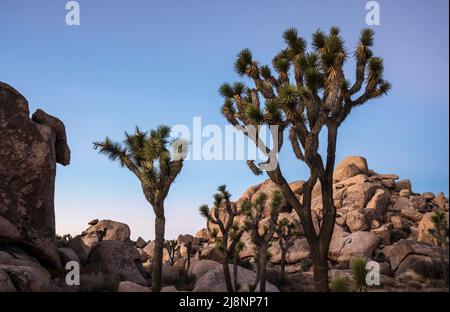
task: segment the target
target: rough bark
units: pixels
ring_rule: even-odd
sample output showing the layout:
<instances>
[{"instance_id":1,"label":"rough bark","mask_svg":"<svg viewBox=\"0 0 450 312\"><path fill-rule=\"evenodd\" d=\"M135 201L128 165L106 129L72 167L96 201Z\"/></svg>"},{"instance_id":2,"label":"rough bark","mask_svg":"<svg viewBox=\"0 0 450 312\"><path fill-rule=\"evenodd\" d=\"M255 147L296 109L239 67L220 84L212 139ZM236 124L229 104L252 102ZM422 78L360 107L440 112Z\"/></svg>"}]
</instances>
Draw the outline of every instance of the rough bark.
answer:
<instances>
[{"instance_id":1,"label":"rough bark","mask_svg":"<svg viewBox=\"0 0 450 312\"><path fill-rule=\"evenodd\" d=\"M235 251L233 259L233 275L234 291L236 291L237 292L239 287L238 284L238 278L237 274L238 268L238 263L239 255L237 251Z\"/></svg>"},{"instance_id":2,"label":"rough bark","mask_svg":"<svg viewBox=\"0 0 450 312\"><path fill-rule=\"evenodd\" d=\"M154 260L152 274L152 292L159 292L161 289L162 272L163 254L164 243L165 223L164 208L162 202L154 207L156 217L155 220L155 239L154 256Z\"/></svg>"},{"instance_id":3,"label":"rough bark","mask_svg":"<svg viewBox=\"0 0 450 312\"><path fill-rule=\"evenodd\" d=\"M264 243L260 250L260 292L265 292L266 280L266 276L267 258L267 249L268 247L266 243Z\"/></svg>"},{"instance_id":4,"label":"rough bark","mask_svg":"<svg viewBox=\"0 0 450 312\"><path fill-rule=\"evenodd\" d=\"M228 257L225 257L223 263L223 268L225 281L226 287L228 292L233 292L233 287L230 274L229 266L229 262Z\"/></svg>"},{"instance_id":5,"label":"rough bark","mask_svg":"<svg viewBox=\"0 0 450 312\"><path fill-rule=\"evenodd\" d=\"M281 277L281 281L284 282L285 280L285 266L286 260L287 248L284 247L281 242L281 238L280 240L281 254L280 271Z\"/></svg>"}]
</instances>

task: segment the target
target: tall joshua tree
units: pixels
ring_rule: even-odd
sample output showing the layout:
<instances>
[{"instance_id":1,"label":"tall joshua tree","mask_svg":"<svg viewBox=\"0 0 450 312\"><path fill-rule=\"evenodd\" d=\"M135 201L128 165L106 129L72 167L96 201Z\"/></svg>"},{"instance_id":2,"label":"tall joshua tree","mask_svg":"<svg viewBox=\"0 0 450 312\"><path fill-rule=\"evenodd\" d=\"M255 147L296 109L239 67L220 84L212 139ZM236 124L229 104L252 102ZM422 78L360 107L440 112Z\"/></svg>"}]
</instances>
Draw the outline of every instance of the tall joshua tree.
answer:
<instances>
[{"instance_id":1,"label":"tall joshua tree","mask_svg":"<svg viewBox=\"0 0 450 312\"><path fill-rule=\"evenodd\" d=\"M252 243L255 245L255 249L257 270L256 278L254 284L250 287L254 291L259 283L260 287L260 292L265 292L266 278L266 271L268 255L268 249L273 238L275 231L276 224L279 213L279 208L281 201L281 193L277 190L273 195L272 205L270 211L270 216L267 224L262 223L264 222L263 216L266 205L267 196L265 193L261 193L254 204L247 199L242 205L242 209L247 218L246 221L246 228L250 230Z\"/></svg>"},{"instance_id":2,"label":"tall joshua tree","mask_svg":"<svg viewBox=\"0 0 450 312\"><path fill-rule=\"evenodd\" d=\"M277 221L275 231L278 236L278 240L281 251L280 273L281 277L281 281L284 282L286 274L285 273L286 255L290 247L294 244L293 239L297 236L297 232L295 229L295 224L289 221L286 217L282 219Z\"/></svg>"},{"instance_id":3,"label":"tall joshua tree","mask_svg":"<svg viewBox=\"0 0 450 312\"><path fill-rule=\"evenodd\" d=\"M228 292L238 291L237 274L237 265L233 267L233 275L235 279L234 286L232 282L229 267L230 260L238 256L237 250L241 249L240 240L245 229L244 227L240 226L236 219L242 214L242 211L238 211L236 206L230 203L231 194L226 190L226 186L224 184L218 188L218 192L214 196L214 200L215 209L210 210L208 205L202 205L199 209L201 215L206 218L208 222L218 227L218 231L216 228L210 229L209 225L208 228L216 241L216 246L223 255L223 268L226 287ZM219 212L220 207L224 207L222 218Z\"/></svg>"},{"instance_id":4,"label":"tall joshua tree","mask_svg":"<svg viewBox=\"0 0 450 312\"><path fill-rule=\"evenodd\" d=\"M102 154L106 155L111 161L118 160L123 168L124 165L139 179L145 197L152 206L155 214L155 238L154 261L152 279L152 291L159 292L161 288L161 281L164 241L165 224L164 201L168 194L170 188L175 179L181 171L187 151L187 143L179 139L174 140L169 137L170 133L170 128L162 125L153 131L152 129L149 133L141 131L137 126L134 134L129 134L125 132L125 139L123 143L113 142L110 138L106 137L104 141L93 143L95 148ZM172 147L172 153L168 148Z\"/></svg>"},{"instance_id":5,"label":"tall joshua tree","mask_svg":"<svg viewBox=\"0 0 450 312\"><path fill-rule=\"evenodd\" d=\"M218 90L225 99L222 109L224 115L230 123L250 138L267 158L267 163L256 164L251 159L247 162L251 170L256 174L266 171L271 180L280 187L287 201L299 215L312 253L314 270L315 286L318 291L328 291L327 256L335 221L336 211L333 202L333 191L332 187L338 129L353 109L387 93L392 86L383 79L383 62L381 58L374 57L371 48L373 41L373 31L369 29L362 30L354 55L356 62L355 80L353 84L345 78L343 67L348 56L344 46L344 42L337 27L332 27L328 34L318 29L312 36L312 50L308 52L306 41L298 35L297 30L292 28L285 31L283 37L287 46L274 57L272 63L277 75L273 75L269 66L260 64L254 60L251 51L246 48L240 52L234 65L237 74L250 78L254 85L247 87L244 83L224 84ZM287 132L290 143L296 157L309 167L310 176L303 188L301 202L294 194L283 175L277 159L277 152L282 148L285 131ZM313 225L311 209L311 195L313 187L318 180L321 186L323 205L322 221L317 232ZM260 139L258 130L263 126L270 126L274 145L271 147ZM326 155L324 160L318 151L320 133L325 128L327 133Z\"/></svg>"}]
</instances>

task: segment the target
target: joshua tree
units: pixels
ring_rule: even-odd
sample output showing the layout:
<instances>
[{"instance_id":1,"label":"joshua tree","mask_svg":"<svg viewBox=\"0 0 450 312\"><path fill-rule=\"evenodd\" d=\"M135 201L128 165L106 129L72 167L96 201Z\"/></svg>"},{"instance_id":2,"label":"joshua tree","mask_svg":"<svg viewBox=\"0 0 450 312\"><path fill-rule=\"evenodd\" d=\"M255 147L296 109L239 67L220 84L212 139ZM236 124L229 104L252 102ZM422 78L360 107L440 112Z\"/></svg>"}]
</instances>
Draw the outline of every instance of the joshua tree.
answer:
<instances>
[{"instance_id":1,"label":"joshua tree","mask_svg":"<svg viewBox=\"0 0 450 312\"><path fill-rule=\"evenodd\" d=\"M190 267L191 261L192 252L193 250L192 245L192 241L188 241L188 243L187 241L185 245L187 252L187 270L188 272Z\"/></svg>"},{"instance_id":2,"label":"joshua tree","mask_svg":"<svg viewBox=\"0 0 450 312\"><path fill-rule=\"evenodd\" d=\"M113 142L108 136L104 141L98 142L94 142L94 148L99 150L100 153L106 155L111 161L118 160L122 166L127 167L139 180L146 199L152 205L155 215L155 241L154 260L152 278L152 291L159 292L161 288L161 277L165 226L164 201L168 194L170 188L175 179L181 171L187 151L187 143L181 140L173 140L169 137L170 133L170 128L166 126L160 126L155 130L150 131L150 133L144 132L137 127L134 134L125 133L125 139L123 143ZM172 146L173 156L169 150Z\"/></svg>"},{"instance_id":3,"label":"joshua tree","mask_svg":"<svg viewBox=\"0 0 450 312\"><path fill-rule=\"evenodd\" d=\"M179 247L176 240L169 240L164 243L164 247L168 252L169 258L172 265L173 267L175 260L175 254Z\"/></svg>"},{"instance_id":4,"label":"joshua tree","mask_svg":"<svg viewBox=\"0 0 450 312\"><path fill-rule=\"evenodd\" d=\"M315 284L317 291L328 291L327 257L335 221L336 213L333 201L333 191L332 186L338 128L354 109L372 99L377 98L388 92L391 86L383 77L383 62L381 58L374 57L371 48L373 41L373 30L363 29L354 54L356 61L356 76L353 85L345 78L343 66L347 58L344 42L337 27L332 27L328 35L319 29L312 35L312 51L306 52L306 41L298 36L297 29L288 29L283 36L287 46L273 58L272 65L278 75L273 76L269 66L260 64L254 60L251 51L246 48L240 52L234 65L235 69L240 76L245 76L255 83L253 87L247 87L244 83L224 84L218 90L225 99L222 112L228 121L255 143L267 158L267 162L258 165L252 160L246 161L251 169L256 175L266 171L271 180L280 187L287 201L300 217L311 251L313 260ZM277 153L282 147L285 132L287 132L295 156L309 167L310 176L302 189L302 200L298 199L290 188L278 163ZM320 182L323 205L322 219L318 231L314 228L311 209L311 191L318 180ZM324 127L327 133L326 152L325 160L319 153L319 136ZM267 126L271 129L270 133L274 143L271 147L259 137L261 127Z\"/></svg>"},{"instance_id":5,"label":"joshua tree","mask_svg":"<svg viewBox=\"0 0 450 312\"><path fill-rule=\"evenodd\" d=\"M279 213L279 208L281 201L281 194L278 190L273 193L273 198L270 212L270 216L267 224L262 223L267 220L263 219L266 206L267 195L265 193L261 193L254 204L253 204L248 200L242 204L242 210L246 216L246 228L251 231L251 240L255 247L257 271L255 282L250 289L255 290L258 284L260 285L260 292L265 292L266 276L266 271L268 255L268 248L274 236L276 223Z\"/></svg>"},{"instance_id":6,"label":"joshua tree","mask_svg":"<svg viewBox=\"0 0 450 312\"><path fill-rule=\"evenodd\" d=\"M217 226L218 228L210 229L208 224L208 229L216 242L216 247L223 255L223 267L224 275L227 291L238 291L233 286L231 279L229 267L229 262L238 255L236 251L242 235L244 231L244 227L240 227L235 218L241 215L236 206L231 204L230 198L231 194L226 190L226 186L223 185L218 188L218 193L214 195L215 203L214 201L215 208L210 211L208 205L202 205L199 209L201 215L205 217L209 223ZM219 213L219 208L224 206L222 219ZM233 275L236 276L237 266L234 269Z\"/></svg>"},{"instance_id":7,"label":"joshua tree","mask_svg":"<svg viewBox=\"0 0 450 312\"><path fill-rule=\"evenodd\" d=\"M286 255L290 247L294 244L293 239L297 237L297 233L295 229L295 224L291 222L286 218L282 218L284 219L278 220L275 230L278 236L279 245L281 250L281 256L280 269L281 281L284 282L285 280L285 271Z\"/></svg>"},{"instance_id":8,"label":"joshua tree","mask_svg":"<svg viewBox=\"0 0 450 312\"><path fill-rule=\"evenodd\" d=\"M448 266L445 262L445 255L449 256L448 255L449 246L448 235L448 225L445 213L441 211L437 211L431 216L431 220L434 224L434 228L429 229L430 234L434 237L436 243L440 248L440 260L442 268L443 276L447 287L449 282L448 279Z\"/></svg>"}]
</instances>

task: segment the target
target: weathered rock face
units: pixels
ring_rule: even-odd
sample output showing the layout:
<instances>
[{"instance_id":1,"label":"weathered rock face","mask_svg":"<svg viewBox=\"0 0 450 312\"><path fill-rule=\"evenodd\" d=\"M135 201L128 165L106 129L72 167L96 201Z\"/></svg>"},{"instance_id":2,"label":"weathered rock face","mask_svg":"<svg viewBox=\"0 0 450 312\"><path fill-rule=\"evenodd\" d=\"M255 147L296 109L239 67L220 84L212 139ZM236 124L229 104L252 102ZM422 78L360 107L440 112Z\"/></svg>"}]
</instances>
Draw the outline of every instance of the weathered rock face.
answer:
<instances>
[{"instance_id":1,"label":"weathered rock face","mask_svg":"<svg viewBox=\"0 0 450 312\"><path fill-rule=\"evenodd\" d=\"M310 251L309 246L305 237L300 239L296 239L293 244L288 250L286 257L286 264L293 264L297 263L306 258L310 256ZM270 263L279 264L281 261L281 250L279 244L273 244L268 250L272 256L270 259Z\"/></svg>"},{"instance_id":2,"label":"weathered rock face","mask_svg":"<svg viewBox=\"0 0 450 312\"><path fill-rule=\"evenodd\" d=\"M142 237L138 237L138 238L135 243L136 247L139 248L144 248L147 243Z\"/></svg>"},{"instance_id":3,"label":"weathered rock face","mask_svg":"<svg viewBox=\"0 0 450 312\"><path fill-rule=\"evenodd\" d=\"M189 274L194 277L194 275L197 280L199 279L205 274L209 271L217 267L221 266L222 265L218 262L211 260L194 260L191 264L191 265L189 269Z\"/></svg>"},{"instance_id":4,"label":"weathered rock face","mask_svg":"<svg viewBox=\"0 0 450 312\"><path fill-rule=\"evenodd\" d=\"M358 156L351 156L346 158L337 164L333 177L334 180L339 181L347 179L356 175L360 173L363 174L368 174L368 167L366 159L362 157Z\"/></svg>"},{"instance_id":5,"label":"weathered rock face","mask_svg":"<svg viewBox=\"0 0 450 312\"><path fill-rule=\"evenodd\" d=\"M118 288L118 292L151 292L151 289L148 287L142 286L138 284L128 281L123 281L119 283Z\"/></svg>"},{"instance_id":6,"label":"weathered rock face","mask_svg":"<svg viewBox=\"0 0 450 312\"><path fill-rule=\"evenodd\" d=\"M193 291L196 292L227 292L226 287L224 279L224 275L222 266L218 266L210 270L196 281ZM238 266L238 281L241 286L240 291L245 292L249 291L248 285L255 282L256 273L254 272ZM272 284L266 281L266 292L279 292L278 288ZM230 272L232 272L232 267L230 264ZM259 284L255 290L258 291L259 288Z\"/></svg>"},{"instance_id":7,"label":"weathered rock face","mask_svg":"<svg viewBox=\"0 0 450 312\"><path fill-rule=\"evenodd\" d=\"M5 270L1 269L0 270L0 292L16 292L17 290L13 284L8 274Z\"/></svg>"},{"instance_id":8,"label":"weathered rock face","mask_svg":"<svg viewBox=\"0 0 450 312\"><path fill-rule=\"evenodd\" d=\"M109 285L104 286L110 289L116 289L120 281L128 281L145 286L148 284L144 276L144 270L141 262L141 258L137 250L131 242L117 241L101 241L94 245L90 252L86 263L82 268L84 275L98 275L100 280L103 277L105 281L107 281Z\"/></svg>"},{"instance_id":9,"label":"weathered rock face","mask_svg":"<svg viewBox=\"0 0 450 312\"><path fill-rule=\"evenodd\" d=\"M49 290L50 282L50 275L48 271L40 265L38 261L25 253L22 249L9 245L3 245L2 249L0 249L0 291L2 291L2 287L6 287L6 291L13 291L10 286L13 285L16 291L27 292L44 292ZM3 281L1 277L1 276L3 276Z\"/></svg>"},{"instance_id":10,"label":"weathered rock face","mask_svg":"<svg viewBox=\"0 0 450 312\"><path fill-rule=\"evenodd\" d=\"M429 230L436 230L436 226L435 225L432 221L432 217L433 213L426 213L420 221L418 228L418 241L431 244L436 244L436 240L432 235ZM447 223L448 225L449 216L448 212L446 213L447 219Z\"/></svg>"},{"instance_id":11,"label":"weathered rock face","mask_svg":"<svg viewBox=\"0 0 450 312\"><path fill-rule=\"evenodd\" d=\"M390 246L384 248L384 253L391 265L392 270L395 271L407 256L412 254L419 255L427 256L433 258L439 258L439 248L431 245L416 241L403 239Z\"/></svg>"},{"instance_id":12,"label":"weathered rock face","mask_svg":"<svg viewBox=\"0 0 450 312\"><path fill-rule=\"evenodd\" d=\"M32 121L29 116L28 102L21 94L8 85L0 82L0 207L0 215L14 225L20 233L23 242L34 255L57 268L60 264L56 243L55 234L54 191L57 159L66 166L69 162L70 154L65 138L64 123L40 110L36 117L37 122Z\"/></svg>"},{"instance_id":13,"label":"weathered rock face","mask_svg":"<svg viewBox=\"0 0 450 312\"><path fill-rule=\"evenodd\" d=\"M329 254L329 258L335 261L341 262L345 262L349 261L352 255L363 255L368 257L372 256L375 249L378 245L381 239L376 235L370 232L359 231L349 235L345 237L333 240L330 245Z\"/></svg>"},{"instance_id":14,"label":"weathered rock face","mask_svg":"<svg viewBox=\"0 0 450 312\"><path fill-rule=\"evenodd\" d=\"M18 242L21 240L21 236L19 232L15 226L7 220L0 216L0 243L9 243Z\"/></svg>"},{"instance_id":15,"label":"weathered rock face","mask_svg":"<svg viewBox=\"0 0 450 312\"><path fill-rule=\"evenodd\" d=\"M74 261L80 263L80 259L79 257L72 249L62 247L64 248L58 248L59 253L61 261L61 262L64 266L67 262Z\"/></svg>"},{"instance_id":16,"label":"weathered rock face","mask_svg":"<svg viewBox=\"0 0 450 312\"><path fill-rule=\"evenodd\" d=\"M390 263L392 269L395 273L395 277L400 280L406 281L411 280L424 283L427 278L435 279L443 277L442 264L439 257L440 253L439 247L416 241L402 239L396 243L385 248L384 252ZM448 253L444 259L444 263L443 265L448 267Z\"/></svg>"},{"instance_id":17,"label":"weathered rock face","mask_svg":"<svg viewBox=\"0 0 450 312\"><path fill-rule=\"evenodd\" d=\"M43 110L39 109L32 115L32 120L38 124L45 125L53 129L55 136L55 144L56 162L61 164L65 166L70 164L70 158L71 152L67 144L67 139L66 135L65 126L63 122L59 119L47 114Z\"/></svg>"},{"instance_id":18,"label":"weathered rock face","mask_svg":"<svg viewBox=\"0 0 450 312\"><path fill-rule=\"evenodd\" d=\"M130 241L130 229L128 225L120 222L109 220L102 220L92 225L81 234L82 239L86 245L91 246L102 240L107 240Z\"/></svg>"}]
</instances>

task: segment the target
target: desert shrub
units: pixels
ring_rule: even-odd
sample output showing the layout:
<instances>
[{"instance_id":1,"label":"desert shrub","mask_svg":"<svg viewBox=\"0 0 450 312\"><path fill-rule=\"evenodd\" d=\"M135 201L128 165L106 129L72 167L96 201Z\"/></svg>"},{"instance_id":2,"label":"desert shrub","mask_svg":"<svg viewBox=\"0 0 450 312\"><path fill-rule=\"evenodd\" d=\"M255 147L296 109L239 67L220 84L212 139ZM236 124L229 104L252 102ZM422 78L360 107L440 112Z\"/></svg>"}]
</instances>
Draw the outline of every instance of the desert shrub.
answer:
<instances>
[{"instance_id":1,"label":"desert shrub","mask_svg":"<svg viewBox=\"0 0 450 312\"><path fill-rule=\"evenodd\" d=\"M330 286L331 291L334 292L350 292L351 290L351 283L348 278L342 277L338 277L334 278Z\"/></svg>"}]
</instances>

